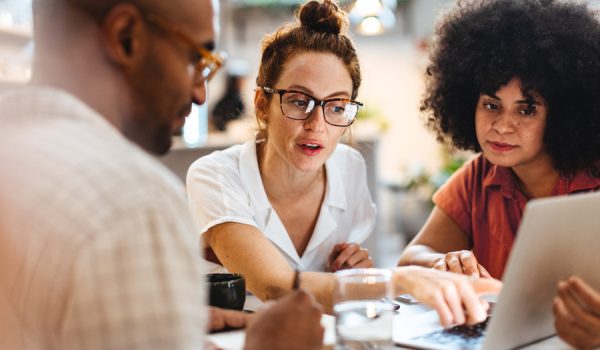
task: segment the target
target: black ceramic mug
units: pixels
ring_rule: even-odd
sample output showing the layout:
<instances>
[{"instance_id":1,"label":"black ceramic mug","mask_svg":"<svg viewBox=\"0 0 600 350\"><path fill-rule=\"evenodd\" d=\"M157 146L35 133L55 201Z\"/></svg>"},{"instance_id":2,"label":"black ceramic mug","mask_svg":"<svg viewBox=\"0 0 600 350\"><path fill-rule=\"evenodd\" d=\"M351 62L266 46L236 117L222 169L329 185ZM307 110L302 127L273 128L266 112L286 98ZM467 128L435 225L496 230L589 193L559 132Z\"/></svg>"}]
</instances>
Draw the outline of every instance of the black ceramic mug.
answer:
<instances>
[{"instance_id":1,"label":"black ceramic mug","mask_svg":"<svg viewBox=\"0 0 600 350\"><path fill-rule=\"evenodd\" d=\"M206 274L206 281L208 285L209 293L209 304L212 306L229 309L242 310L244 305L246 296L245 280L242 274L221 273Z\"/></svg>"}]
</instances>

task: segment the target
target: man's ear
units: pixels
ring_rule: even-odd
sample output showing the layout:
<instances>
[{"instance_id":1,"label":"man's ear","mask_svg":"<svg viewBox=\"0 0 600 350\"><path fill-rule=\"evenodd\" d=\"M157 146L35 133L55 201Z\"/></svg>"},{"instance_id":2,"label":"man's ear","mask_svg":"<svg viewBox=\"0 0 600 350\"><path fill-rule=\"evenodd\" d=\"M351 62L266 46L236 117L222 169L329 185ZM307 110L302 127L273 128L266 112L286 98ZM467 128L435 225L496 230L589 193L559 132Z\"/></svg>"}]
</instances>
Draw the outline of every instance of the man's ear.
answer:
<instances>
[{"instance_id":1,"label":"man's ear","mask_svg":"<svg viewBox=\"0 0 600 350\"><path fill-rule=\"evenodd\" d=\"M117 65L126 66L130 64L140 57L140 53L144 44L143 33L144 22L141 12L134 6L127 3L123 3L113 7L103 20L101 26L102 43L106 53L110 60Z\"/></svg>"},{"instance_id":2,"label":"man's ear","mask_svg":"<svg viewBox=\"0 0 600 350\"><path fill-rule=\"evenodd\" d=\"M263 90L259 88L255 89L254 103L256 116L259 121L266 124L267 122L267 113L269 101L264 94Z\"/></svg>"}]
</instances>

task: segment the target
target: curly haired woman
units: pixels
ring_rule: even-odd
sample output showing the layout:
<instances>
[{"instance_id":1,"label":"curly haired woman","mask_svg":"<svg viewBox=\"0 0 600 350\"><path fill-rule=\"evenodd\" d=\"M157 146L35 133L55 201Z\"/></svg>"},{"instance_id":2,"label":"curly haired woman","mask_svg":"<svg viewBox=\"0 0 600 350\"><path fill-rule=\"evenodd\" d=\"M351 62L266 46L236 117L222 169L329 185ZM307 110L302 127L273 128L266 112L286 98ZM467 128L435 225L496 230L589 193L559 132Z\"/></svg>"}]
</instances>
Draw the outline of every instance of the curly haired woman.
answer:
<instances>
[{"instance_id":1,"label":"curly haired woman","mask_svg":"<svg viewBox=\"0 0 600 350\"><path fill-rule=\"evenodd\" d=\"M585 3L532 0L463 1L444 18L437 31L437 37L428 69L428 87L421 109L428 113L428 125L437 133L438 139L458 148L482 153L462 168L433 196L435 206L426 224L402 254L398 265L414 264L470 275L501 278L526 204L530 199L600 190L600 30L600 23ZM573 304L563 297L569 293L564 292L556 301L557 329ZM600 302L600 295L587 288L588 300L596 298ZM567 288L565 282L560 290Z\"/></svg>"}]
</instances>

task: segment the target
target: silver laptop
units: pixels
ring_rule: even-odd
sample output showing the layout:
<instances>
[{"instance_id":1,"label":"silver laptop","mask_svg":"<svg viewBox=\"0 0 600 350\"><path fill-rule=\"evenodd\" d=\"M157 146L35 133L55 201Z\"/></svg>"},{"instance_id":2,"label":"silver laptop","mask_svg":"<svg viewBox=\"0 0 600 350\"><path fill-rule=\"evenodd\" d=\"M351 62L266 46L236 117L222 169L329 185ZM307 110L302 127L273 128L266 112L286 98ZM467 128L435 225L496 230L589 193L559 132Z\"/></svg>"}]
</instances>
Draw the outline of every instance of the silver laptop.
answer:
<instances>
[{"instance_id":1,"label":"silver laptop","mask_svg":"<svg viewBox=\"0 0 600 350\"><path fill-rule=\"evenodd\" d=\"M409 327L396 322L394 330L394 342L398 345L426 349L510 349L527 345L549 337L555 334L552 307L558 281L563 280L572 275L578 275L595 288L600 289L600 192L533 200L528 203L505 271L503 290L493 308L492 314L484 324L472 327L460 326L449 329L442 329L434 312L427 312L412 318Z\"/></svg>"}]
</instances>

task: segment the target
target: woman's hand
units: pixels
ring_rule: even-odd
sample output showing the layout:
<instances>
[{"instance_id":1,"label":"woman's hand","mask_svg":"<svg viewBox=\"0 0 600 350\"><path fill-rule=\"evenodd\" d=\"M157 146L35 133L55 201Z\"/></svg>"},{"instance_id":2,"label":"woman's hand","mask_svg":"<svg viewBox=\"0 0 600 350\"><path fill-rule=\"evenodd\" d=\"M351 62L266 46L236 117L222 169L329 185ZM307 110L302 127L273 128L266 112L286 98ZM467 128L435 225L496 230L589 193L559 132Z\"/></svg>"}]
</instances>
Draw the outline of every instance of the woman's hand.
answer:
<instances>
[{"instance_id":1,"label":"woman's hand","mask_svg":"<svg viewBox=\"0 0 600 350\"><path fill-rule=\"evenodd\" d=\"M362 247L356 243L351 243L343 242L335 245L330 254L328 260L330 270L334 272L342 269L361 268L370 268L374 266L371 258L367 249Z\"/></svg>"},{"instance_id":2,"label":"woman's hand","mask_svg":"<svg viewBox=\"0 0 600 350\"><path fill-rule=\"evenodd\" d=\"M479 298L480 294L498 294L502 287L502 282L491 278L477 278L445 272L437 271L427 268L412 266L410 267L401 267L394 270L394 283L397 294L410 293L417 299L436 310L439 315L441 324L446 327L459 324L473 324L481 322L486 319L489 306L487 302Z\"/></svg>"},{"instance_id":3,"label":"woman's hand","mask_svg":"<svg viewBox=\"0 0 600 350\"><path fill-rule=\"evenodd\" d=\"M245 328L252 316L253 315L240 311L223 309L215 307L209 307L210 314L209 321L209 332L217 331L228 328Z\"/></svg>"},{"instance_id":4,"label":"woman's hand","mask_svg":"<svg viewBox=\"0 0 600 350\"><path fill-rule=\"evenodd\" d=\"M447 271L471 276L478 277L483 277L488 278L492 276L489 273L483 266L479 264L473 252L469 250L462 250L460 251L455 251L447 253L440 258L434 261L433 266L434 269L442 271Z\"/></svg>"},{"instance_id":5,"label":"woman's hand","mask_svg":"<svg viewBox=\"0 0 600 350\"><path fill-rule=\"evenodd\" d=\"M600 346L600 293L592 288L578 277L572 277L565 281L558 282L558 295L555 299L553 308L555 319L555 325L558 335L566 342L579 349L590 349Z\"/></svg>"}]
</instances>

